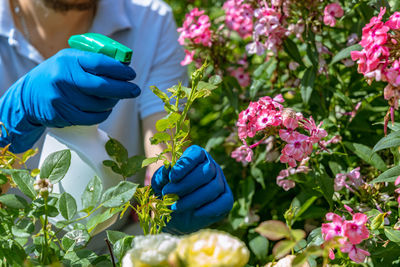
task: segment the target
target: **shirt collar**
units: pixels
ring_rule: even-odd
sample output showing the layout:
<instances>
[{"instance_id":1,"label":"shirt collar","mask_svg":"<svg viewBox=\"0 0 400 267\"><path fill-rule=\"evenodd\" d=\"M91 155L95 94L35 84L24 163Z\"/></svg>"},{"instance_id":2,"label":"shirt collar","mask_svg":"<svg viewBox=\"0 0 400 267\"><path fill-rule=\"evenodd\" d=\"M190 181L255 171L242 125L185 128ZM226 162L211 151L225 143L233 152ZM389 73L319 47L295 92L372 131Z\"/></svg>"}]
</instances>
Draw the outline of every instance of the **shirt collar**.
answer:
<instances>
[{"instance_id":1,"label":"shirt collar","mask_svg":"<svg viewBox=\"0 0 400 267\"><path fill-rule=\"evenodd\" d=\"M100 0L97 9L95 17L90 31L100 33L109 36L118 31L131 28L131 24L128 18L127 13L125 7L125 0ZM4 36L9 38L15 31L15 27L10 9L9 2L8 0L0 0L0 36Z\"/></svg>"}]
</instances>

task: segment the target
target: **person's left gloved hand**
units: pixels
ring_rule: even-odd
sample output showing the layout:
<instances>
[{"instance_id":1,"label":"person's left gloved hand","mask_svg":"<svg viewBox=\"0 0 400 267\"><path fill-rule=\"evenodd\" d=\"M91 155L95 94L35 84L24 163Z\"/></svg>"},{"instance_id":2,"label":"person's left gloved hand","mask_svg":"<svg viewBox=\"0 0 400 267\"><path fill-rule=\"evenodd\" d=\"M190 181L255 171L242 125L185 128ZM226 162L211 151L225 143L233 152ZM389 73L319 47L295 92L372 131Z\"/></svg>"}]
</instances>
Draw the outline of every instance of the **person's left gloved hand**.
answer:
<instances>
[{"instance_id":1,"label":"person's left gloved hand","mask_svg":"<svg viewBox=\"0 0 400 267\"><path fill-rule=\"evenodd\" d=\"M183 234L196 231L222 219L229 213L233 205L233 196L222 171L220 167L212 158L209 153L199 146L194 145L186 149L181 157L171 169L167 169L163 166L156 171L152 178L152 188L158 196L162 196L166 194L177 194L180 198L175 204L171 206L172 211L172 218L164 230L174 234Z\"/></svg>"}]
</instances>

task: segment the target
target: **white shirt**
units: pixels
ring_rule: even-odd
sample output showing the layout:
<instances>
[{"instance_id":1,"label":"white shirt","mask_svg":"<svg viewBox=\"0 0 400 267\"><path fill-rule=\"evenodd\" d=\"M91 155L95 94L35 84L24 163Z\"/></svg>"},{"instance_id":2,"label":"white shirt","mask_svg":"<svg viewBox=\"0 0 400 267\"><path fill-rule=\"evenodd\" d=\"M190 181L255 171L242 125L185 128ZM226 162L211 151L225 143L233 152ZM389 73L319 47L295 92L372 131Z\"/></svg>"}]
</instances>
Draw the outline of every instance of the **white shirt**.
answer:
<instances>
[{"instance_id":1,"label":"white shirt","mask_svg":"<svg viewBox=\"0 0 400 267\"><path fill-rule=\"evenodd\" d=\"M100 124L100 128L110 136L121 142L129 150L129 156L143 154L143 138L141 132L140 119L164 110L162 102L151 91L148 87L154 85L164 91L168 88L180 82L187 83L187 70L179 64L184 57L183 51L177 41L176 27L170 7L160 0L100 0L96 14L90 31L106 35L131 48L133 52L131 65L138 75L134 81L143 90L138 98L122 100L116 105L108 119ZM23 35L16 29L13 21L8 0L0 0L0 96L4 93L14 82L44 60L37 50L27 42ZM28 167L33 168L37 167L39 157L37 156L28 163ZM43 137L33 146L41 149L43 142Z\"/></svg>"}]
</instances>

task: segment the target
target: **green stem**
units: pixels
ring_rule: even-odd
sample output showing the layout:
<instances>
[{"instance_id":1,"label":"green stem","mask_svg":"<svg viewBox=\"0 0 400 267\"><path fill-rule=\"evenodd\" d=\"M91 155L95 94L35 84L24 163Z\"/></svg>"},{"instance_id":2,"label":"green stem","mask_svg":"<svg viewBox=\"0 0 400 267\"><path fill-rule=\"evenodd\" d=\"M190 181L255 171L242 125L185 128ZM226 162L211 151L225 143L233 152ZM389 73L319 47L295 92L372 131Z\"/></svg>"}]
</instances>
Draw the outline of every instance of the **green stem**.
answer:
<instances>
[{"instance_id":1,"label":"green stem","mask_svg":"<svg viewBox=\"0 0 400 267\"><path fill-rule=\"evenodd\" d=\"M47 237L48 233L47 233L48 215L48 208L47 197L44 197L44 204L45 214L44 221L42 225L43 232L44 238L43 248L43 252L41 256L41 262L42 264L46 264L48 259L48 242Z\"/></svg>"}]
</instances>

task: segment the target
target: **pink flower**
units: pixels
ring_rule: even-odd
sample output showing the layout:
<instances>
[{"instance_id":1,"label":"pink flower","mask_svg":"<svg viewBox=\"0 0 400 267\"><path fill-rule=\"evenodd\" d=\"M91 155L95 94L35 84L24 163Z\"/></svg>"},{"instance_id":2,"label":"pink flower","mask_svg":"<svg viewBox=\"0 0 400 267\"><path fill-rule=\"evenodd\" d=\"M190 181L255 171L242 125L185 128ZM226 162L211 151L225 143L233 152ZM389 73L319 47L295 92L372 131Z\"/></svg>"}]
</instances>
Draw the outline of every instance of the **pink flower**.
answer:
<instances>
[{"instance_id":1,"label":"pink flower","mask_svg":"<svg viewBox=\"0 0 400 267\"><path fill-rule=\"evenodd\" d=\"M396 186L400 184L400 176L398 176L395 181L394 185Z\"/></svg>"},{"instance_id":2,"label":"pink flower","mask_svg":"<svg viewBox=\"0 0 400 267\"><path fill-rule=\"evenodd\" d=\"M229 0L224 3L223 8L226 14L225 19L227 27L238 32L238 33L242 38L246 38L252 36L253 26L253 14L254 12L252 6L249 4L244 4L242 0Z\"/></svg>"},{"instance_id":3,"label":"pink flower","mask_svg":"<svg viewBox=\"0 0 400 267\"><path fill-rule=\"evenodd\" d=\"M324 240L329 240L336 236L343 236L343 232L344 230L343 226L344 224L344 220L338 215L334 213L327 213L326 216L326 220L331 221L333 222L328 223L323 223L321 229L322 235L323 233Z\"/></svg>"},{"instance_id":4,"label":"pink flower","mask_svg":"<svg viewBox=\"0 0 400 267\"><path fill-rule=\"evenodd\" d=\"M336 23L336 18L339 18L343 16L344 12L342 8L339 3L333 3L328 5L327 5L324 10L324 23L329 26L334 27Z\"/></svg>"},{"instance_id":5,"label":"pink flower","mask_svg":"<svg viewBox=\"0 0 400 267\"><path fill-rule=\"evenodd\" d=\"M295 167L297 166L296 160L292 156L285 154L282 153L280 157L280 162L283 163L288 163L290 167L294 168Z\"/></svg>"},{"instance_id":6,"label":"pink flower","mask_svg":"<svg viewBox=\"0 0 400 267\"><path fill-rule=\"evenodd\" d=\"M365 261L366 256L370 256L370 253L367 251L359 248L355 245L348 242L347 242L341 247L341 251L345 253L348 253L350 259L357 263L361 263Z\"/></svg>"},{"instance_id":7,"label":"pink flower","mask_svg":"<svg viewBox=\"0 0 400 267\"><path fill-rule=\"evenodd\" d=\"M183 61L182 60L180 64L183 66L190 64L193 60L193 59L195 52L196 51L189 52L191 51L185 50L185 57Z\"/></svg>"},{"instance_id":8,"label":"pink flower","mask_svg":"<svg viewBox=\"0 0 400 267\"><path fill-rule=\"evenodd\" d=\"M236 78L238 81L241 87L246 87L250 85L250 76L248 72L247 73L243 67L240 67L235 69L230 72L230 75Z\"/></svg>"},{"instance_id":9,"label":"pink flower","mask_svg":"<svg viewBox=\"0 0 400 267\"><path fill-rule=\"evenodd\" d=\"M194 8L190 13L185 15L185 20L182 27L178 28L177 31L181 33L177 41L183 46L187 40L189 43L200 44L209 48L212 44L211 38L212 32L210 29L211 25L209 17L206 15L204 15L204 11L199 11L198 8Z\"/></svg>"},{"instance_id":10,"label":"pink flower","mask_svg":"<svg viewBox=\"0 0 400 267\"><path fill-rule=\"evenodd\" d=\"M231 155L232 158L236 159L237 162L241 162L245 164L252 161L253 154L253 150L249 147L246 145L242 145L232 152Z\"/></svg>"},{"instance_id":11,"label":"pink flower","mask_svg":"<svg viewBox=\"0 0 400 267\"><path fill-rule=\"evenodd\" d=\"M391 15L389 19L385 24L393 30L397 30L400 29L400 12L396 12L392 15Z\"/></svg>"},{"instance_id":12,"label":"pink flower","mask_svg":"<svg viewBox=\"0 0 400 267\"><path fill-rule=\"evenodd\" d=\"M304 155L308 155L309 148L309 144L306 142L308 141L308 137L304 135L297 132L294 132L290 141L288 139L288 143L285 146L282 151L282 154L292 157L298 161L300 161L306 156Z\"/></svg>"},{"instance_id":13,"label":"pink flower","mask_svg":"<svg viewBox=\"0 0 400 267\"><path fill-rule=\"evenodd\" d=\"M296 118L292 118L290 117L285 120L283 120L283 125L287 128L279 130L279 135L281 138L283 140L287 142L293 142L296 137L296 131L294 131L298 126L298 122Z\"/></svg>"},{"instance_id":14,"label":"pink flower","mask_svg":"<svg viewBox=\"0 0 400 267\"><path fill-rule=\"evenodd\" d=\"M317 127L316 124L312 116L311 115L309 119L304 119L303 122L304 128L311 134L310 139L312 142L313 143L318 143L321 139L326 137L328 135L326 131L324 129L320 128L322 126L322 122L321 121Z\"/></svg>"},{"instance_id":15,"label":"pink flower","mask_svg":"<svg viewBox=\"0 0 400 267\"><path fill-rule=\"evenodd\" d=\"M368 219L367 215L361 213L357 213L353 215L353 220L351 221L346 221L344 224L344 236L346 236L350 242L354 245L361 243L363 240L368 238L369 236L369 232L365 225Z\"/></svg>"}]
</instances>

